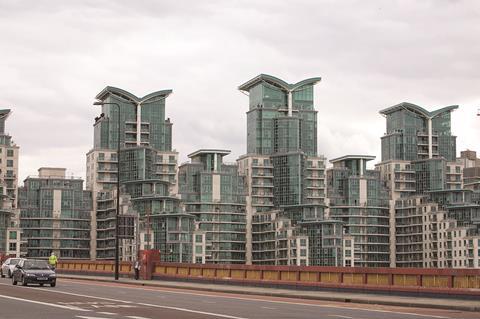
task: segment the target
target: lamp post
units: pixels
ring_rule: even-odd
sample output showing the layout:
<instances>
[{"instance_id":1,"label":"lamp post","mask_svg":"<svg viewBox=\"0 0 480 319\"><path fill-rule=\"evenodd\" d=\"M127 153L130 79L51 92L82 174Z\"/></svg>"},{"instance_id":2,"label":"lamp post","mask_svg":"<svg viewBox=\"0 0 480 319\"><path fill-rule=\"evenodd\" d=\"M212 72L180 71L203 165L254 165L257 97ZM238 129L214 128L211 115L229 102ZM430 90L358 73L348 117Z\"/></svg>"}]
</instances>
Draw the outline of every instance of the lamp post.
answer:
<instances>
[{"instance_id":1,"label":"lamp post","mask_svg":"<svg viewBox=\"0 0 480 319\"><path fill-rule=\"evenodd\" d=\"M95 101L92 105L116 105L118 112L118 128L117 133L118 131L117 156L117 176L116 191L117 189L116 196L116 208L115 229L115 280L119 280L119 221L120 203L119 205L120 197L120 144L120 136L121 132L120 127L120 106L118 103L112 102Z\"/></svg>"}]
</instances>

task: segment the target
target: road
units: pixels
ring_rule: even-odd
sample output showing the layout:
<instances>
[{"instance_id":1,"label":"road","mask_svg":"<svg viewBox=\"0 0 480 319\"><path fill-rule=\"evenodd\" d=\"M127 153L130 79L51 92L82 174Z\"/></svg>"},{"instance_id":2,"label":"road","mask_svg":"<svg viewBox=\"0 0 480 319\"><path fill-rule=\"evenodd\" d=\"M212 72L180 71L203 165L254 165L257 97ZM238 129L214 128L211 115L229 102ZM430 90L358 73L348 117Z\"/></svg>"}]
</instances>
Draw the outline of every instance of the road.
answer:
<instances>
[{"instance_id":1,"label":"road","mask_svg":"<svg viewBox=\"0 0 480 319\"><path fill-rule=\"evenodd\" d=\"M431 318L440 319L463 319L480 318L480 314L471 312L382 306L282 298L263 296L240 295L166 288L133 286L119 283L105 283L63 279L59 279L56 288L32 286L13 286L10 279L0 279L0 318L13 319L19 318L48 319L114 319L199 318L261 319L272 318L277 319L288 318L343 319L423 319Z\"/></svg>"}]
</instances>

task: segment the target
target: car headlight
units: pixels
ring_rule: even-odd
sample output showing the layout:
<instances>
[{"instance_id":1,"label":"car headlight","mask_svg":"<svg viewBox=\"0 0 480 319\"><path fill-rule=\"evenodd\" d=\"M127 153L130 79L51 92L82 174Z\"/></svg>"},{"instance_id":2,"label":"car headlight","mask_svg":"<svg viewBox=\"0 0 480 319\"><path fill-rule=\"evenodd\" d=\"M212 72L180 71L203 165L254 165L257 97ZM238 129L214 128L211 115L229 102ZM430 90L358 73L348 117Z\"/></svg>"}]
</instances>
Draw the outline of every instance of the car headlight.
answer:
<instances>
[{"instance_id":1,"label":"car headlight","mask_svg":"<svg viewBox=\"0 0 480 319\"><path fill-rule=\"evenodd\" d=\"M35 275L36 274L31 274L27 273L26 276L29 277L34 277Z\"/></svg>"},{"instance_id":2,"label":"car headlight","mask_svg":"<svg viewBox=\"0 0 480 319\"><path fill-rule=\"evenodd\" d=\"M56 277L56 274L50 274L49 277L54 278Z\"/></svg>"}]
</instances>

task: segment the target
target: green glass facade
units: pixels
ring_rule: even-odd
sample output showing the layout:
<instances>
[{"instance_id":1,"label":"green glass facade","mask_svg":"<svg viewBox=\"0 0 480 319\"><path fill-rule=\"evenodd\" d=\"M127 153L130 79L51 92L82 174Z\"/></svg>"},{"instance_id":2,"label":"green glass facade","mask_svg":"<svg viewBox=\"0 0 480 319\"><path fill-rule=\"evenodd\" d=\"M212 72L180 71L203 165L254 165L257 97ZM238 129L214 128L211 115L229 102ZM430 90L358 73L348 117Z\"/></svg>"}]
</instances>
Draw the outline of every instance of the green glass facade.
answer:
<instances>
[{"instance_id":1,"label":"green glass facade","mask_svg":"<svg viewBox=\"0 0 480 319\"><path fill-rule=\"evenodd\" d=\"M334 167L327 170L327 181L328 197L330 201L330 218L344 222L345 233L354 236L355 258L355 265L362 267L389 267L390 261L389 193L380 177L380 171L366 170L366 162L375 157L351 155L332 160Z\"/></svg>"},{"instance_id":2,"label":"green glass facade","mask_svg":"<svg viewBox=\"0 0 480 319\"><path fill-rule=\"evenodd\" d=\"M205 263L224 263L241 264L245 263L245 243L246 225L244 180L238 173L237 165L223 163L223 157L231 152L223 150L200 150L189 155L191 162L180 165L178 178L179 192L187 213L195 216L196 229L206 234L206 254Z\"/></svg>"},{"instance_id":3,"label":"green glass facade","mask_svg":"<svg viewBox=\"0 0 480 319\"><path fill-rule=\"evenodd\" d=\"M169 118L165 119L165 101L171 90L158 91L141 98L139 98L128 92L114 87L107 87L95 97L105 103L117 103L120 107L120 113L116 105L108 104L103 105L101 116L96 119L94 134L94 148L101 149L116 149L118 141L118 118L120 115L120 144L124 147L132 147L140 145L146 145L161 151L171 151L172 147L172 124Z\"/></svg>"},{"instance_id":4,"label":"green glass facade","mask_svg":"<svg viewBox=\"0 0 480 319\"><path fill-rule=\"evenodd\" d=\"M0 208L0 254L6 252L7 250L7 229L10 225L10 221L12 212L11 209L6 209L2 208ZM1 200L3 205L3 202L9 200L3 196L0 200Z\"/></svg>"},{"instance_id":5,"label":"green glass facade","mask_svg":"<svg viewBox=\"0 0 480 319\"><path fill-rule=\"evenodd\" d=\"M314 85L319 82L321 78L313 78L304 80L295 84L289 84L280 79L262 73L239 87L240 91L249 92L249 110L247 114L247 155L268 155L273 165L273 203L275 207L287 207L313 204L324 205L323 201L319 199L325 194L320 185L313 193L310 172L306 169L307 163L311 158L317 158L317 112L314 108ZM321 172L315 176L321 180L325 173Z\"/></svg>"},{"instance_id":6,"label":"green glass facade","mask_svg":"<svg viewBox=\"0 0 480 319\"><path fill-rule=\"evenodd\" d=\"M344 224L342 221L320 220L313 220L309 221L307 220L300 222L301 233L308 236L309 242L308 241L309 249L308 253L309 259L309 265L314 266L339 266L343 264L343 251L342 247L343 233L343 228Z\"/></svg>"},{"instance_id":7,"label":"green glass facade","mask_svg":"<svg viewBox=\"0 0 480 319\"><path fill-rule=\"evenodd\" d=\"M277 78L262 74L239 87L239 89L249 93L250 105L247 114L247 150L248 154L270 155L276 153L284 153L302 151L309 156L317 156L317 112L314 108L314 100L313 87L321 78L313 78L294 84L289 84Z\"/></svg>"},{"instance_id":8,"label":"green glass facade","mask_svg":"<svg viewBox=\"0 0 480 319\"><path fill-rule=\"evenodd\" d=\"M380 111L380 113L386 117L386 132L382 139L382 161L393 160L406 160L411 161L436 157L442 157L449 161L455 161L456 153L456 137L451 134L451 112L459 106L451 106L430 112L416 105L409 103L402 103Z\"/></svg>"},{"instance_id":9,"label":"green glass facade","mask_svg":"<svg viewBox=\"0 0 480 319\"><path fill-rule=\"evenodd\" d=\"M433 191L444 190L446 186L446 161L442 158L434 158L426 160L412 162L413 167L415 171L416 189L416 194L424 194L429 191Z\"/></svg>"},{"instance_id":10,"label":"green glass facade","mask_svg":"<svg viewBox=\"0 0 480 319\"><path fill-rule=\"evenodd\" d=\"M239 86L239 90L249 93L249 110L247 114L247 154L238 159L249 186L251 199L247 210L255 224L249 227L273 227L274 221L260 223L267 215L262 212L274 212L275 216L289 227L289 231L301 242L304 235L312 245L307 242L308 256L301 256L289 251L288 259L276 257L275 264L290 263L338 266L342 264L342 240L335 240L331 247L323 246L326 242L318 236L328 233L327 228L340 224L336 221L324 220L325 200L325 158L318 156L317 143L317 112L314 106L314 87L321 79L317 77L304 80L292 85L273 76L262 74ZM272 264L272 251L260 241L262 234L253 229L251 245L252 264ZM269 164L260 166L256 163L262 155ZM336 235L343 237L340 230Z\"/></svg>"},{"instance_id":11,"label":"green glass facade","mask_svg":"<svg viewBox=\"0 0 480 319\"><path fill-rule=\"evenodd\" d=\"M95 119L94 148L91 159L98 162L97 167L91 165L98 175L91 180L101 186L89 186L98 190L97 211L97 258L112 258L114 254L114 240L112 230L115 220L115 198L117 162L119 166L121 188L120 192L125 209L121 214L134 216L136 221L136 239L122 240L124 260L135 259L139 249L160 249L162 260L191 262L191 254L184 246L191 244L191 235L181 237L181 241L171 241L170 227L162 228L162 225L182 222L182 227L193 228L192 216L182 214L178 199L172 194L176 181L178 154L172 150L172 124L169 118L165 119L165 101L172 90L158 91L140 98L124 90L112 87L107 87L95 97L103 103L101 115ZM120 153L117 161L118 125L120 116ZM104 153L110 153L110 161L106 160ZM108 103L118 103L119 107Z\"/></svg>"},{"instance_id":12,"label":"green glass facade","mask_svg":"<svg viewBox=\"0 0 480 319\"><path fill-rule=\"evenodd\" d=\"M27 241L27 256L31 258L47 258L53 250L60 259L90 259L90 223L92 207L92 193L83 189L83 179L67 179L63 177L28 177L25 181L23 187L19 188L20 226L23 230L23 239Z\"/></svg>"}]
</instances>

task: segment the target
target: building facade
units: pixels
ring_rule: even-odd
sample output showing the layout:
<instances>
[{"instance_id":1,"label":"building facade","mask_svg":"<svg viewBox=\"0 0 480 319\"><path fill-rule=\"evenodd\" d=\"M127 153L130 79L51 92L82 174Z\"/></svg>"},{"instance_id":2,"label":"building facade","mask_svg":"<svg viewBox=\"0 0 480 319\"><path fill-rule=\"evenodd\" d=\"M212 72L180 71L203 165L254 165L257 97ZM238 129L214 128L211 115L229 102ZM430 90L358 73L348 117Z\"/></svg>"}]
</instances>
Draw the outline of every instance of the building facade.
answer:
<instances>
[{"instance_id":1,"label":"building facade","mask_svg":"<svg viewBox=\"0 0 480 319\"><path fill-rule=\"evenodd\" d=\"M171 241L168 255L163 251L167 246L165 240L169 240L169 234L162 227L179 218L179 200L175 197L178 153L172 149L172 123L165 115L166 99L172 91L164 90L155 92L140 98L122 89L111 87L107 87L95 97L103 107L100 116L95 118L94 129L94 148L87 153L87 189L92 191L96 200L94 204L95 215L92 221L96 228L92 232L92 253L95 259L110 259L114 257L115 243L111 228L115 221L116 203L116 180L120 177L121 213L128 220L134 220L135 238L122 238L121 243L122 260L133 260L137 258L139 249L162 249L162 258L175 261L183 260L184 241ZM168 222L158 216L169 213ZM116 153L120 142L120 154ZM119 168L120 176L116 176Z\"/></svg>"},{"instance_id":2,"label":"building facade","mask_svg":"<svg viewBox=\"0 0 480 319\"><path fill-rule=\"evenodd\" d=\"M457 106L449 106L430 112L415 104L404 102L382 110L380 112L386 119L386 134L381 138L382 144L382 161L393 160L404 160L411 161L438 157L442 157L448 161L455 161L456 157L456 137L451 134L451 112L459 107Z\"/></svg>"},{"instance_id":3,"label":"building facade","mask_svg":"<svg viewBox=\"0 0 480 319\"><path fill-rule=\"evenodd\" d=\"M19 257L22 255L21 246L22 241L21 234L18 205L18 177L19 147L13 141L11 136L5 131L6 125L6 121L11 113L11 109L4 109L0 111L0 194L1 198L0 203L0 253L4 253L7 255L13 255Z\"/></svg>"},{"instance_id":4,"label":"building facade","mask_svg":"<svg viewBox=\"0 0 480 319\"><path fill-rule=\"evenodd\" d=\"M387 131L382 138L382 162L375 166L389 191L390 199L390 267L466 267L478 265L474 252L470 250L466 254L468 242L473 247L480 229L479 193L475 191L475 176L476 154L471 151L462 152L461 158L456 159L456 138L451 131L451 112L459 106L450 106L430 112L416 105L409 103L402 103L379 112L386 117ZM457 260L461 256L464 260Z\"/></svg>"},{"instance_id":5,"label":"building facade","mask_svg":"<svg viewBox=\"0 0 480 319\"><path fill-rule=\"evenodd\" d=\"M193 263L200 262L219 264L245 264L246 223L244 178L238 174L238 168L236 164L225 163L222 158L229 154L229 150L207 149L202 149L188 155L191 161L180 166L178 175L179 185L179 193L186 213L195 216L195 239L193 243L195 250Z\"/></svg>"},{"instance_id":6,"label":"building facade","mask_svg":"<svg viewBox=\"0 0 480 319\"><path fill-rule=\"evenodd\" d=\"M319 265L325 264L319 251L330 247L317 236L327 233L326 229L338 227L335 221L330 222L325 219L325 158L318 155L317 144L317 112L314 106L314 87L321 79L317 77L304 80L293 85L270 75L261 74L239 86L239 90L249 95L249 109L247 113L247 153L237 160L240 174L246 177L247 190L246 205L247 219L246 264L282 264L286 262L292 265L300 264ZM307 252L307 256L297 256L291 251L287 255L278 253L278 248L282 246L284 233L294 242L299 242L299 252ZM328 264L332 266L343 264L341 253L333 258L328 258ZM269 243L262 243L259 239L264 235L258 232L262 227L268 229ZM331 252L342 251L342 240L335 240ZM341 230L338 234L342 236Z\"/></svg>"},{"instance_id":7,"label":"building facade","mask_svg":"<svg viewBox=\"0 0 480 319\"><path fill-rule=\"evenodd\" d=\"M92 192L83 190L83 180L78 178L66 178L64 168L40 168L38 177L28 177L24 182L24 186L19 189L20 227L23 231L23 238L26 243L26 250L28 258L47 258L53 252L61 259L90 259L90 223L92 211Z\"/></svg>"},{"instance_id":8,"label":"building facade","mask_svg":"<svg viewBox=\"0 0 480 319\"><path fill-rule=\"evenodd\" d=\"M376 157L361 155L347 155L330 161L334 166L327 170L327 189L329 201L329 214L330 218L344 222L345 233L353 237L354 241L355 266L364 267L388 267L390 263L390 231L389 200L388 191L380 177L380 172L373 170L367 170L366 163Z\"/></svg>"}]
</instances>

